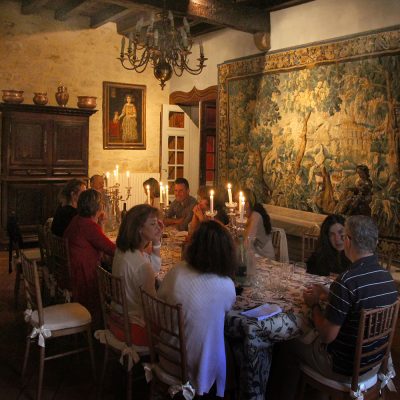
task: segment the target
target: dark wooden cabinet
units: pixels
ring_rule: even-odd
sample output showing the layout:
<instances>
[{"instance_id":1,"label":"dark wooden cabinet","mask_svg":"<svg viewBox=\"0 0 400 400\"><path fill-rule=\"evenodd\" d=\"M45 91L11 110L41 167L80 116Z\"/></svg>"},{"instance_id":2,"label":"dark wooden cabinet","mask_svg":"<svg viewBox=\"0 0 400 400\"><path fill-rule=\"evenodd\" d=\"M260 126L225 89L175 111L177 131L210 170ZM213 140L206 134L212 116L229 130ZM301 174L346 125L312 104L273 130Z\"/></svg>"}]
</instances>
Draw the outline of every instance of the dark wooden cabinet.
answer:
<instances>
[{"instance_id":1,"label":"dark wooden cabinet","mask_svg":"<svg viewBox=\"0 0 400 400\"><path fill-rule=\"evenodd\" d=\"M6 231L7 218L11 212L15 212L25 241L34 240L36 226L45 222L47 218L53 215L57 202L57 194L66 181L72 178L87 179L88 171L88 152L89 118L96 110L90 110L47 106L0 104L1 158L0 191L1 212L0 240L4 243L7 238Z\"/></svg>"}]
</instances>

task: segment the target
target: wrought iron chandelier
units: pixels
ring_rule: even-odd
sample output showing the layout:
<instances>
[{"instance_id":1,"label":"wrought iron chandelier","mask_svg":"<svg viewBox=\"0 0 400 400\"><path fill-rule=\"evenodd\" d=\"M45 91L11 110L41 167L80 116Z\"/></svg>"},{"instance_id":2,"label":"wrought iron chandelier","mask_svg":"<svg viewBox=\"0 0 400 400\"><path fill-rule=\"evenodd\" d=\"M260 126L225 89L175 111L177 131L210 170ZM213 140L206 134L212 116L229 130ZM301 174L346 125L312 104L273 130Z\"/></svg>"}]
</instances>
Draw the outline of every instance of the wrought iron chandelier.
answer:
<instances>
[{"instance_id":1,"label":"wrought iron chandelier","mask_svg":"<svg viewBox=\"0 0 400 400\"><path fill-rule=\"evenodd\" d=\"M158 16L158 20L153 13L149 24L146 28L142 17L137 23L135 27L135 31L128 34L128 44L125 48L125 36L122 36L120 57L118 58L125 69L133 70L141 74L150 62L154 69L154 75L160 82L162 90L165 86L165 82L171 78L174 72L179 78L186 71L194 75L200 74L205 66L204 62L208 59L204 57L203 45L199 43L199 52L198 65L193 68L188 65L193 42L190 32L190 28L187 19L183 17L183 26L179 28L175 28L174 18L172 12L166 10L165 0L164 1L163 10Z\"/></svg>"}]
</instances>

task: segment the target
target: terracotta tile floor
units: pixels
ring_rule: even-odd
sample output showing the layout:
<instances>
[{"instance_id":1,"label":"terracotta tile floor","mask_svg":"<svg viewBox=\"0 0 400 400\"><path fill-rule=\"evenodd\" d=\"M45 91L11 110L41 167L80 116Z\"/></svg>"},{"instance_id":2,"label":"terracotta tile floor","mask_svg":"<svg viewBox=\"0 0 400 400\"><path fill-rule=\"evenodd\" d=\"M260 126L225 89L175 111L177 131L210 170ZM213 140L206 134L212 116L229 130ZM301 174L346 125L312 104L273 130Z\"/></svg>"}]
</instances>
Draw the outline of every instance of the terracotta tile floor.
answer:
<instances>
[{"instance_id":1,"label":"terracotta tile floor","mask_svg":"<svg viewBox=\"0 0 400 400\"><path fill-rule=\"evenodd\" d=\"M22 308L17 313L14 308L13 297L14 274L8 275L8 261L6 252L0 252L0 400L26 400L35 398L36 378L37 374L34 368L35 354L31 354L31 361L25 386L21 384L20 376L25 344L25 334ZM99 383L92 380L88 355L84 353L75 356L47 362L45 368L43 399L62 400L88 400L95 399ZM124 373L117 360L113 360L109 365L106 377L103 383L103 400L123 399L125 391ZM145 400L148 396L148 389L142 376L141 371L137 371L139 376L133 386L133 399L138 400ZM392 354L396 369L400 375L400 321L399 321L392 350ZM391 400L400 399L400 380L399 376L394 380L399 393L389 393L386 399ZM101 367L102 351L101 347L96 345L96 360L99 372Z\"/></svg>"}]
</instances>

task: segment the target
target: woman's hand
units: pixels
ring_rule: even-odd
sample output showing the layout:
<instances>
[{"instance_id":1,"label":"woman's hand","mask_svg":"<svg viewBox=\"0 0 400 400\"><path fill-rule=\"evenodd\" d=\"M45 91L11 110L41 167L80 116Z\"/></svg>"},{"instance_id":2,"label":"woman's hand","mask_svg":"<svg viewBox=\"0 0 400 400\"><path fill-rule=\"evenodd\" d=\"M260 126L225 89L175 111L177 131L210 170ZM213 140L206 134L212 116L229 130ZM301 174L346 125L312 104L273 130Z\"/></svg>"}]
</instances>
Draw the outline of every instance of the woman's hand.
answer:
<instances>
[{"instance_id":1,"label":"woman's hand","mask_svg":"<svg viewBox=\"0 0 400 400\"><path fill-rule=\"evenodd\" d=\"M203 221L205 218L203 212L198 204L194 206L193 211L194 214L199 221Z\"/></svg>"}]
</instances>

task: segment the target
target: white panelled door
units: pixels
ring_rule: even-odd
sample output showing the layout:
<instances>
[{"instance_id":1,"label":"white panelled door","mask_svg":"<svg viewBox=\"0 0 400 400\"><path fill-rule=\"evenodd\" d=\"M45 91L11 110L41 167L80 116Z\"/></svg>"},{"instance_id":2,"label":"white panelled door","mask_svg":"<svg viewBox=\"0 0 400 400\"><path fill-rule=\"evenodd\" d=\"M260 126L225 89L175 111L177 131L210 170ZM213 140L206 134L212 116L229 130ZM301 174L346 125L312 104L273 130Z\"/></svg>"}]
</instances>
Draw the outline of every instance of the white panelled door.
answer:
<instances>
[{"instance_id":1,"label":"white panelled door","mask_svg":"<svg viewBox=\"0 0 400 400\"><path fill-rule=\"evenodd\" d=\"M173 184L176 178L184 177L189 181L191 194L196 197L199 181L199 151L200 141L199 130L189 117L179 106L173 105L163 105L162 111L161 170L161 180L163 184L168 184L170 189L170 194L173 199Z\"/></svg>"}]
</instances>

